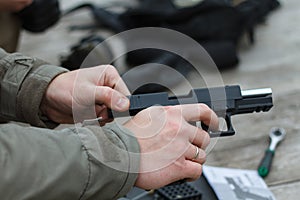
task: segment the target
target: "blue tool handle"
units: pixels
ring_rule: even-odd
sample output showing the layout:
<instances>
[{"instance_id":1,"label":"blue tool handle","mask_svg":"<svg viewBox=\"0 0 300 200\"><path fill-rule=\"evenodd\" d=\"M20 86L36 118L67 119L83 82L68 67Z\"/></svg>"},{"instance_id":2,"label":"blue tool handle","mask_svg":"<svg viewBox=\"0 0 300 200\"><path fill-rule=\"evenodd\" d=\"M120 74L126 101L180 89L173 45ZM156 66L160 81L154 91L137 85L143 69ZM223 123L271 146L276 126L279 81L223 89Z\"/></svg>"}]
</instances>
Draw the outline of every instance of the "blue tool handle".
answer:
<instances>
[{"instance_id":1,"label":"blue tool handle","mask_svg":"<svg viewBox=\"0 0 300 200\"><path fill-rule=\"evenodd\" d=\"M273 157L275 152L271 150L267 149L269 150L266 150L264 157L261 162L258 168L258 172L261 177L266 177L269 173L271 168Z\"/></svg>"}]
</instances>

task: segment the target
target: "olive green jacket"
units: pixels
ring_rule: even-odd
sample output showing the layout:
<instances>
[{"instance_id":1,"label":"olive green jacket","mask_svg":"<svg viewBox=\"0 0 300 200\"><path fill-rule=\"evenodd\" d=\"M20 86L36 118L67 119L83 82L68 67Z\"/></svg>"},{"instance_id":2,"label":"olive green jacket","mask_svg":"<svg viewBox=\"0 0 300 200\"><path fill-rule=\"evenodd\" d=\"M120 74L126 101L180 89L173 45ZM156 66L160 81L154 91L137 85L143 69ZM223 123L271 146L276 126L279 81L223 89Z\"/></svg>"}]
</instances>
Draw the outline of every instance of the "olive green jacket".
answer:
<instances>
[{"instance_id":1,"label":"olive green jacket","mask_svg":"<svg viewBox=\"0 0 300 200\"><path fill-rule=\"evenodd\" d=\"M0 116L2 120L25 122L33 126L22 126L15 123L0 124L0 166L1 170L0 181L0 194L1 200L64 200L91 199L95 200L116 199L126 194L134 184L137 177L137 172L139 165L139 158L132 153L139 153L139 147L137 141L129 131L114 122L102 128L96 125L81 126L77 125L73 127L60 130L52 130L53 124L40 116L39 107L44 93L50 81L59 74L67 71L62 68L49 65L40 60L17 54L8 54L0 48Z\"/></svg>"}]
</instances>

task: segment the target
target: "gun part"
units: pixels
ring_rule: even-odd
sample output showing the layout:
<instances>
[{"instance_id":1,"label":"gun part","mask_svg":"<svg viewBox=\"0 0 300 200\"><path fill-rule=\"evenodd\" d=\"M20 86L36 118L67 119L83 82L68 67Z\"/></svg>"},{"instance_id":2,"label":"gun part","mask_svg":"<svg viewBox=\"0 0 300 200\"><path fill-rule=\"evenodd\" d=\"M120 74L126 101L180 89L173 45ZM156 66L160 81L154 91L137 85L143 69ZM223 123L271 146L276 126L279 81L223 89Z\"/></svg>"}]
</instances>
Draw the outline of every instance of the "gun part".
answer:
<instances>
[{"instance_id":1,"label":"gun part","mask_svg":"<svg viewBox=\"0 0 300 200\"><path fill-rule=\"evenodd\" d=\"M227 131L210 132L207 126L203 125L202 127L214 136L227 136L234 135L235 132L231 123L231 116L239 114L258 112L266 112L270 110L273 105L272 98L272 91L270 88L249 90L241 91L240 86L236 85L231 86L207 88L193 89L187 95L177 96L168 96L167 92L132 95L128 97L130 101L130 107L128 112L121 113L109 110L108 114L111 119L124 116L133 116L142 110L155 105L165 106L187 104L203 103L209 106L220 117L225 119L227 127Z\"/></svg>"}]
</instances>

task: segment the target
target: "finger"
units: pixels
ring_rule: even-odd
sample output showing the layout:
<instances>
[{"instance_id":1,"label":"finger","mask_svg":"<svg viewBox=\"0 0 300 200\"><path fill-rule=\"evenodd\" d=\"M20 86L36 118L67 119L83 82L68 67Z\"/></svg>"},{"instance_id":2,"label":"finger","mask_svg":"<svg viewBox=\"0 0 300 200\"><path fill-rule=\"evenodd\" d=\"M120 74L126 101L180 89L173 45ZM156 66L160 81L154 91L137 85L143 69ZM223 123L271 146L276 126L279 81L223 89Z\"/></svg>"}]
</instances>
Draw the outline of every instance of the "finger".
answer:
<instances>
[{"instance_id":1,"label":"finger","mask_svg":"<svg viewBox=\"0 0 300 200\"><path fill-rule=\"evenodd\" d=\"M113 121L113 119L109 118L107 110L107 107L104 105L96 105L95 109L96 111L97 117L102 119L99 122L100 126L104 126L105 124Z\"/></svg>"},{"instance_id":2,"label":"finger","mask_svg":"<svg viewBox=\"0 0 300 200\"><path fill-rule=\"evenodd\" d=\"M200 128L196 127L192 125L188 124L185 128L185 132L189 134L188 137L189 137L189 141L193 144L203 149L206 149L210 142L210 137L208 133Z\"/></svg>"},{"instance_id":3,"label":"finger","mask_svg":"<svg viewBox=\"0 0 300 200\"><path fill-rule=\"evenodd\" d=\"M104 85L108 86L115 89L116 90L125 95L130 95L130 92L127 87L125 83L120 76L118 72L115 68L116 67L110 66L112 65L107 65L104 70Z\"/></svg>"},{"instance_id":4,"label":"finger","mask_svg":"<svg viewBox=\"0 0 300 200\"><path fill-rule=\"evenodd\" d=\"M187 179L187 181L194 181L200 178L200 177L202 173L202 165L196 162L190 161L191 160L186 160L187 164L186 163L185 174L185 179Z\"/></svg>"},{"instance_id":5,"label":"finger","mask_svg":"<svg viewBox=\"0 0 300 200\"><path fill-rule=\"evenodd\" d=\"M186 152L185 153L186 160L187 159L191 161L198 162L196 163L203 164L206 160L206 154L204 150L192 144L190 144L190 145Z\"/></svg>"},{"instance_id":6,"label":"finger","mask_svg":"<svg viewBox=\"0 0 300 200\"><path fill-rule=\"evenodd\" d=\"M212 129L214 130L218 130L219 122L218 118L214 111L211 109L205 104L186 104L184 105L180 105L180 106L182 110L182 115L185 120L191 122L200 121L207 125Z\"/></svg>"},{"instance_id":7,"label":"finger","mask_svg":"<svg viewBox=\"0 0 300 200\"><path fill-rule=\"evenodd\" d=\"M95 97L96 104L105 104L105 105L113 110L118 111L125 111L129 109L129 100L126 96L119 92L109 87L103 86L99 86L96 88L96 92Z\"/></svg>"},{"instance_id":8,"label":"finger","mask_svg":"<svg viewBox=\"0 0 300 200\"><path fill-rule=\"evenodd\" d=\"M101 119L107 119L108 117L107 111L107 107L103 104L102 105L96 104L95 107L96 115L98 118L101 117Z\"/></svg>"},{"instance_id":9,"label":"finger","mask_svg":"<svg viewBox=\"0 0 300 200\"><path fill-rule=\"evenodd\" d=\"M131 94L129 90L124 81L120 78L118 82L117 81L116 85L114 89L115 89L123 94L127 96L131 95Z\"/></svg>"}]
</instances>

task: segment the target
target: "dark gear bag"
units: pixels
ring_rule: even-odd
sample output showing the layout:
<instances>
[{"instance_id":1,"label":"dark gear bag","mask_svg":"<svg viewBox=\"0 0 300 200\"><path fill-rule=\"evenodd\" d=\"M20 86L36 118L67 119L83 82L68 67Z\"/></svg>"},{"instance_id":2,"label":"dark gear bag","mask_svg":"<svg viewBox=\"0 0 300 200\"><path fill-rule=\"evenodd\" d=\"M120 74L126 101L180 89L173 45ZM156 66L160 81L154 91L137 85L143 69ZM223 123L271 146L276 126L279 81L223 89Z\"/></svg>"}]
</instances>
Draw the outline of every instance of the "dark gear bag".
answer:
<instances>
[{"instance_id":1,"label":"dark gear bag","mask_svg":"<svg viewBox=\"0 0 300 200\"><path fill-rule=\"evenodd\" d=\"M55 23L59 21L61 14L60 5L58 0L34 0L33 3L19 12L17 14L21 20L22 26L25 30L36 33L43 32L54 25Z\"/></svg>"},{"instance_id":2,"label":"dark gear bag","mask_svg":"<svg viewBox=\"0 0 300 200\"><path fill-rule=\"evenodd\" d=\"M82 4L68 11L67 13L73 12L79 9L86 8L90 9L94 17L97 26L111 30L116 33L135 28L146 27L160 27L175 30L185 34L191 37L197 41L203 46L213 59L217 66L221 69L229 68L234 66L238 63L238 59L236 51L236 42L243 29L240 15L229 3L222 0L214 0L204 1L192 7L184 8L178 8L169 0L141 0L137 7L127 9L124 13L118 14L89 3ZM131 66L141 65L150 62L158 62L165 65L169 64L170 58L169 53L160 50L148 49L142 49L129 52L126 56L127 63ZM172 63L187 63L177 56L172 56ZM185 72L193 67L180 64L181 72ZM73 55L77 53L72 49ZM68 59L72 59L72 54ZM134 41L129 42L134 44ZM176 68L173 64L172 67Z\"/></svg>"},{"instance_id":3,"label":"dark gear bag","mask_svg":"<svg viewBox=\"0 0 300 200\"><path fill-rule=\"evenodd\" d=\"M236 49L236 43L243 30L242 20L238 12L232 5L225 1L221 0L216 0L204 1L192 7L182 8L176 8L174 4L169 0L154 0L154 5L149 9L151 2L147 0L141 0L142 4L139 8L130 10L123 14L121 18L124 24L132 28L137 27L152 26L166 28L181 32L191 37L202 45L214 61L217 67L222 70L233 67L238 63L238 59ZM146 58L149 54L153 57L160 56L164 56L164 53L159 50L156 50L156 56L153 55L155 51L150 51L146 49L132 51L128 54L127 61L132 65L140 65L151 60ZM160 6L161 2L164 2L162 7ZM178 62L182 59L178 58ZM167 12L162 11L167 9Z\"/></svg>"},{"instance_id":4,"label":"dark gear bag","mask_svg":"<svg viewBox=\"0 0 300 200\"><path fill-rule=\"evenodd\" d=\"M193 6L181 8L176 6L172 0L139 0L138 6L131 8L120 14L105 9L92 4L86 3L78 6L70 10L70 12L83 8L89 8L93 15L97 26L109 29L116 33L135 28L146 27L160 27L175 30L185 34L191 37L201 44L205 48L220 70L231 68L237 65L239 61L237 51L237 44L242 34L248 32L250 42L254 43L254 29L256 25L264 20L268 13L279 6L278 0L246 0L236 6L229 0L205 0ZM127 54L127 60L129 64L134 66L150 62L152 59L157 60L166 60L158 57L168 56L161 50L143 49L131 52Z\"/></svg>"},{"instance_id":5,"label":"dark gear bag","mask_svg":"<svg viewBox=\"0 0 300 200\"><path fill-rule=\"evenodd\" d=\"M208 53L215 63L218 69L222 70L234 67L239 63L237 48L239 40L244 32L248 33L250 42L254 43L254 29L256 25L264 20L268 13L279 6L278 0L246 0L236 6L229 0L205 0L193 6L181 8L176 6L172 0L139 0L138 6L130 8L122 13L116 13L92 4L86 3L72 9L67 13L76 11L78 9L86 8L90 9L96 23L95 26L108 29L116 33L136 28L145 27L159 27L171 29L186 34L201 44ZM193 70L193 66L187 61L180 57L164 50L146 48L133 51L126 54L126 58L128 66L136 66L148 63L156 63L166 65L175 69L184 76L191 70ZM151 84L135 90L139 93L155 92L163 90L162 86ZM150 69L140 73L125 80L130 90L130 80L138 77L144 77L148 75L144 73L160 73ZM135 39L128 41L128 46L135 42ZM176 78L169 77L167 78L176 83ZM72 55L76 55L76 51L71 51L74 52L67 59L72 59Z\"/></svg>"},{"instance_id":6,"label":"dark gear bag","mask_svg":"<svg viewBox=\"0 0 300 200\"><path fill-rule=\"evenodd\" d=\"M279 6L278 0L247 0L235 6L229 0L206 0L191 7L183 8L178 8L173 4L171 0L140 0L141 4L138 8L129 10L120 16L120 20L123 27L135 28L140 27L150 26L167 28L181 32L191 37L201 44L206 50L214 61L217 67L221 70L231 68L237 65L239 61L238 57L237 48L240 37L244 33L248 34L250 42L254 43L254 29L257 24L263 21L269 12ZM128 54L128 62L133 65L139 65L150 61L145 57L154 52L150 52L146 49L132 52ZM163 56L162 52L157 50L157 56Z\"/></svg>"}]
</instances>

